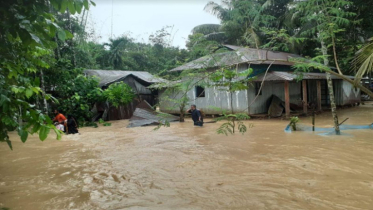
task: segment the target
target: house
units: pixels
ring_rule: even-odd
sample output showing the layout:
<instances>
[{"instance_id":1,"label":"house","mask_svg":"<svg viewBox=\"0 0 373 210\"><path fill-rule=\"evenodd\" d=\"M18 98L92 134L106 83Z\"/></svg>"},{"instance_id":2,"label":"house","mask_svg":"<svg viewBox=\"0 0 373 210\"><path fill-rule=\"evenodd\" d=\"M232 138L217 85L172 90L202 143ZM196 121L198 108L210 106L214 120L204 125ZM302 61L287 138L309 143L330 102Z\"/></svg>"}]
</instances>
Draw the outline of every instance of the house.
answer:
<instances>
[{"instance_id":1,"label":"house","mask_svg":"<svg viewBox=\"0 0 373 210\"><path fill-rule=\"evenodd\" d=\"M150 85L161 82L165 81L164 79L158 78L148 72L140 71L131 71L109 70L85 70L84 73L87 76L97 76L100 80L99 85L102 89L106 89L110 85L117 82L123 82L129 85L135 92L136 96L132 102L124 106L121 106L117 108L110 105L106 103L96 103L94 110L95 115L93 120L98 120L96 119L102 118L105 120L116 120L127 119L131 118L138 104L145 100L152 106L156 105L157 95L157 91L152 90L148 88Z\"/></svg>"},{"instance_id":2,"label":"house","mask_svg":"<svg viewBox=\"0 0 373 210\"><path fill-rule=\"evenodd\" d=\"M194 104L206 114L219 114L219 112L214 106L227 111L232 109L231 104L235 113L245 113L252 115L266 113L272 115L268 110L274 98L278 98L283 102L281 106L285 113L288 118L291 111L297 107L301 108L303 113L307 114L309 108L308 104L312 102L315 106L317 110L321 111L323 106L330 105L325 73L317 72L303 73L300 81L298 74L294 73L292 58L301 58L301 56L293 54L259 49L254 49L230 45L224 45L229 51L206 56L190 62L171 70L172 71L181 71L191 69L205 69L208 71L214 71L222 67L228 67L241 71L249 68L253 68L253 82L252 87L242 91L236 91L231 98L228 91L223 91L213 87L204 88L197 85L187 93L190 104ZM349 83L340 79L336 76L332 76L336 102L338 106L352 105L360 102L360 90L355 88ZM179 109L170 102L161 101L160 111L177 114ZM164 97L164 92L160 92L160 98ZM262 83L263 80L263 85L261 91L259 91ZM230 101L232 97L232 104Z\"/></svg>"}]
</instances>

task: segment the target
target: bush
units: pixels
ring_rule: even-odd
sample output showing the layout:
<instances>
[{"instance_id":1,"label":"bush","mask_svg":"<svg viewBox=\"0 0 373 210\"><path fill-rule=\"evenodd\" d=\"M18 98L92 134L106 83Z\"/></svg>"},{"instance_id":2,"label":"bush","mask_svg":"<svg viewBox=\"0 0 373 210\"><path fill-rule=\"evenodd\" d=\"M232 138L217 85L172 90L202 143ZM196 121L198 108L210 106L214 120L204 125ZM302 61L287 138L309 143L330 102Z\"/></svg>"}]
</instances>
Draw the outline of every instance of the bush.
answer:
<instances>
[{"instance_id":1,"label":"bush","mask_svg":"<svg viewBox=\"0 0 373 210\"><path fill-rule=\"evenodd\" d=\"M111 84L103 93L103 96L105 100L115 107L118 107L122 105L125 105L131 102L135 96L135 94L131 87L128 85L122 82L118 82L118 83Z\"/></svg>"}]
</instances>

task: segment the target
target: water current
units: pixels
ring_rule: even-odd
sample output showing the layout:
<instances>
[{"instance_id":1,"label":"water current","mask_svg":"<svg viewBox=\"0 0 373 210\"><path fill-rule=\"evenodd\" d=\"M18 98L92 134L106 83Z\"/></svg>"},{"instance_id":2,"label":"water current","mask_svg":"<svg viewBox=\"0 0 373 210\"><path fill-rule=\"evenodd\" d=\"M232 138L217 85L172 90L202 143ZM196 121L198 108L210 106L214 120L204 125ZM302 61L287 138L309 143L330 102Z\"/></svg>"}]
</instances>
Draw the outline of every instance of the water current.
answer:
<instances>
[{"instance_id":1,"label":"water current","mask_svg":"<svg viewBox=\"0 0 373 210\"><path fill-rule=\"evenodd\" d=\"M284 129L289 122L279 119L246 121L255 125L244 135L238 134L227 136L215 134L220 123L208 123L202 128L194 127L189 119L184 123L172 123L170 128L162 128L158 131L153 131L153 127L127 128L128 120L112 122L112 127L86 128L80 129L81 134L64 136L61 141L55 140L53 134L43 143L34 135L24 144L12 133L14 151L10 151L6 144L0 144L0 209L20 210L103 209L269 209L289 210L310 209L373 209L373 130L346 130L342 136L325 136L310 132L299 132L285 133ZM339 109L339 119L349 118L346 124L367 125L373 123L373 104L368 104L358 107ZM330 112L325 112L316 117L316 127L332 127L333 123ZM301 123L310 124L311 118L301 118Z\"/></svg>"}]
</instances>

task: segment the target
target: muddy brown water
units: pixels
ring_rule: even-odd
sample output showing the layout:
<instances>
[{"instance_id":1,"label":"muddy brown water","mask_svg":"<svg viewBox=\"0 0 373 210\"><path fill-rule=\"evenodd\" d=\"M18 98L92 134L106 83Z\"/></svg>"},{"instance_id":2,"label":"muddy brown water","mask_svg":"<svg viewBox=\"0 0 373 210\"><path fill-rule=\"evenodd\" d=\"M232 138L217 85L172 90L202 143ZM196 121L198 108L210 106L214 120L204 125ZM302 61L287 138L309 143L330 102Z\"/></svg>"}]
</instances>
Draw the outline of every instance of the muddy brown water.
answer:
<instances>
[{"instance_id":1,"label":"muddy brown water","mask_svg":"<svg viewBox=\"0 0 373 210\"><path fill-rule=\"evenodd\" d=\"M219 123L207 124L203 128L193 127L189 119L186 123L172 123L170 128L162 128L158 131L152 131L153 127L133 128L126 128L128 121L114 121L111 127L88 128L81 129L81 135L63 136L63 141L55 141L52 136L44 142L40 142L36 137L31 137L25 145L12 133L14 151L10 151L5 144L0 144L0 208L36 210L87 209L282 209L294 210L303 209L373 209L373 130L355 130L345 131L343 136L322 136L309 132L284 133L288 121L275 120L253 120L248 122L255 124L245 135L236 134L228 137L216 134ZM339 110L340 119L350 118L345 124L369 124L373 122L373 104L368 104L363 106ZM316 118L317 126L332 126L331 113L323 113ZM302 123L309 123L311 118L301 118Z\"/></svg>"}]
</instances>

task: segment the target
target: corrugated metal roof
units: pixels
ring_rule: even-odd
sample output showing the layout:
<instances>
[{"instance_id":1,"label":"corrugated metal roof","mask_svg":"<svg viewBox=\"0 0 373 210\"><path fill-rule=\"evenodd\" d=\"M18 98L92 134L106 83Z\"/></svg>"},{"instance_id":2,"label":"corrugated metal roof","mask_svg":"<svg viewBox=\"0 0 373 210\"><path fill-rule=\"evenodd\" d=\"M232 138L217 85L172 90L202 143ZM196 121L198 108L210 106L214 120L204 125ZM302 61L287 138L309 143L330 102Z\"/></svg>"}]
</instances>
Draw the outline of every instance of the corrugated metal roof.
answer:
<instances>
[{"instance_id":1,"label":"corrugated metal roof","mask_svg":"<svg viewBox=\"0 0 373 210\"><path fill-rule=\"evenodd\" d=\"M269 71L265 77L265 81L293 81L299 79L297 78L301 78L305 80L319 80L326 79L326 74L324 73L306 73L284 72L273 71ZM263 80L265 74L260 74L262 75L258 75L254 81L258 82ZM342 79L334 75L330 75L332 79ZM351 79L355 79L354 78L353 76L349 76L343 75Z\"/></svg>"},{"instance_id":2,"label":"corrugated metal roof","mask_svg":"<svg viewBox=\"0 0 373 210\"><path fill-rule=\"evenodd\" d=\"M126 77L130 75L139 78L139 79L151 84L156 83L165 82L166 80L156 77L148 72L142 71L131 71L111 70L85 70L84 73L89 76L96 76L100 78L100 81L99 85L100 87L108 85Z\"/></svg>"},{"instance_id":3,"label":"corrugated metal roof","mask_svg":"<svg viewBox=\"0 0 373 210\"><path fill-rule=\"evenodd\" d=\"M282 52L271 51L267 50L242 47L230 45L224 45L228 48L234 50L234 51L213 54L205 56L195 60L173 69L170 71L180 71L190 69L195 69L210 68L224 66L232 66L238 64L244 63L259 64L269 64L273 63L275 65L286 65L290 66L295 64L289 60L292 58L297 58L302 57L298 55Z\"/></svg>"},{"instance_id":4,"label":"corrugated metal roof","mask_svg":"<svg viewBox=\"0 0 373 210\"><path fill-rule=\"evenodd\" d=\"M158 112L155 111L150 104L147 103L147 101L142 101L136 108L135 113L134 111L133 115L129 121L130 121L129 125L126 127L130 128L133 127L137 127L149 125L159 125L159 120L164 121L166 120L170 122L177 121L179 121L179 117L174 116L169 114Z\"/></svg>"}]
</instances>

